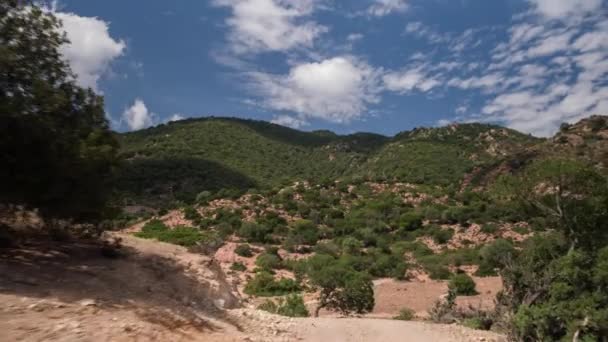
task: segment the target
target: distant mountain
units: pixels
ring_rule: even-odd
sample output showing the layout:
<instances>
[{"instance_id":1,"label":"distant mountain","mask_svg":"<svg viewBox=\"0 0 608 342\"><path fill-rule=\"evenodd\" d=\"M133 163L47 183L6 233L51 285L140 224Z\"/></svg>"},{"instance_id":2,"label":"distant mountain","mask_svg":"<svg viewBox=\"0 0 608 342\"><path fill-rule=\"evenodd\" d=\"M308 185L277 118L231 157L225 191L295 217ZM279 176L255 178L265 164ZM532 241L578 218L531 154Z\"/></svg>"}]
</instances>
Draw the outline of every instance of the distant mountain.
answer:
<instances>
[{"instance_id":1,"label":"distant mountain","mask_svg":"<svg viewBox=\"0 0 608 342\"><path fill-rule=\"evenodd\" d=\"M390 137L369 133L339 135L329 131L305 132L262 121L215 117L178 121L139 131L119 135L124 163L117 177L121 196L135 202L171 199L190 201L201 191L215 192L222 189L231 189L235 192L255 188L267 188L301 180L310 180L315 183L358 178L449 186L455 189L482 184L500 173L510 171L512 167L543 155L570 155L592 161L602 168L608 160L608 133L606 117L597 117L586 119L574 125L563 125L561 132L551 139L542 139L499 126L475 123L457 124L436 128L419 128Z\"/></svg>"}]
</instances>

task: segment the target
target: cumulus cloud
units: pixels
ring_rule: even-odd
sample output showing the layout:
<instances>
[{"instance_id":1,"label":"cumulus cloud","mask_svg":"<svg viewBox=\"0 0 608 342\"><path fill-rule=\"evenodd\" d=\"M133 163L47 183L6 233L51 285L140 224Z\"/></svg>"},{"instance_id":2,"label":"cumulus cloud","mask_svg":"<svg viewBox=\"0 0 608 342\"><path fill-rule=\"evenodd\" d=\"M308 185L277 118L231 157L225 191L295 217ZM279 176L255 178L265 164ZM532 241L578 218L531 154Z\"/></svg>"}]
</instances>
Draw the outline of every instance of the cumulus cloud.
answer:
<instances>
[{"instance_id":1,"label":"cumulus cloud","mask_svg":"<svg viewBox=\"0 0 608 342\"><path fill-rule=\"evenodd\" d=\"M54 13L63 23L63 27L71 43L61 46L60 51L69 64L76 75L78 84L84 87L89 87L97 91L99 79L108 72L110 64L112 61L123 54L127 44L122 40L116 40L110 36L109 29L109 23L98 18L90 17L85 17L70 13L59 12L55 11Z\"/></svg>"},{"instance_id":2,"label":"cumulus cloud","mask_svg":"<svg viewBox=\"0 0 608 342\"><path fill-rule=\"evenodd\" d=\"M145 128L151 126L155 123L156 119L156 115L149 111L143 100L139 99L136 99L131 107L127 108L123 113L123 119L131 130L137 130Z\"/></svg>"},{"instance_id":3,"label":"cumulus cloud","mask_svg":"<svg viewBox=\"0 0 608 342\"><path fill-rule=\"evenodd\" d=\"M305 63L296 65L285 75L278 75L256 72L249 73L249 82L254 92L262 98L261 104L268 109L292 111L298 114L300 119L317 118L339 123L346 123L360 117L369 104L379 102L377 94L380 90L378 79L378 71L367 64L350 56L342 56L323 60L319 62Z\"/></svg>"},{"instance_id":4,"label":"cumulus cloud","mask_svg":"<svg viewBox=\"0 0 608 342\"><path fill-rule=\"evenodd\" d=\"M408 10L409 6L406 0L374 0L374 3L367 9L367 13L372 16L376 16L379 17L388 15L392 13L399 12L404 12Z\"/></svg>"},{"instance_id":5,"label":"cumulus cloud","mask_svg":"<svg viewBox=\"0 0 608 342\"><path fill-rule=\"evenodd\" d=\"M230 29L229 35L230 47L233 52L239 54L269 51L286 51L298 47L311 47L315 39L321 34L327 31L326 27L307 19L315 10L317 4L315 0L212 0L214 5L220 7L229 7L232 14L226 19L225 23Z\"/></svg>"},{"instance_id":6,"label":"cumulus cloud","mask_svg":"<svg viewBox=\"0 0 608 342\"><path fill-rule=\"evenodd\" d=\"M273 123L297 129L306 126L310 124L305 120L293 116L285 115L277 115L270 121Z\"/></svg>"}]
</instances>

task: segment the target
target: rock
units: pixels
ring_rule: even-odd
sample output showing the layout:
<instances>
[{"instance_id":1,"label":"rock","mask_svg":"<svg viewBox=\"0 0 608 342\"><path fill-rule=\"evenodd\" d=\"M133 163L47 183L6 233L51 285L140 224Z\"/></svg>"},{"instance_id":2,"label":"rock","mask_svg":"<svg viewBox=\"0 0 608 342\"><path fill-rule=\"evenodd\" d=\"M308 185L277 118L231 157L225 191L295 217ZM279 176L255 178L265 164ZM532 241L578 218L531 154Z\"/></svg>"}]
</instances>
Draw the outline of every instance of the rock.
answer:
<instances>
[{"instance_id":1,"label":"rock","mask_svg":"<svg viewBox=\"0 0 608 342\"><path fill-rule=\"evenodd\" d=\"M218 300L214 300L213 303L214 304L216 308L220 309L224 309L225 304L225 300L221 299L216 299Z\"/></svg>"},{"instance_id":2,"label":"rock","mask_svg":"<svg viewBox=\"0 0 608 342\"><path fill-rule=\"evenodd\" d=\"M91 306L96 306L97 304L95 300L91 299L84 299L79 302L80 305L84 307Z\"/></svg>"}]
</instances>

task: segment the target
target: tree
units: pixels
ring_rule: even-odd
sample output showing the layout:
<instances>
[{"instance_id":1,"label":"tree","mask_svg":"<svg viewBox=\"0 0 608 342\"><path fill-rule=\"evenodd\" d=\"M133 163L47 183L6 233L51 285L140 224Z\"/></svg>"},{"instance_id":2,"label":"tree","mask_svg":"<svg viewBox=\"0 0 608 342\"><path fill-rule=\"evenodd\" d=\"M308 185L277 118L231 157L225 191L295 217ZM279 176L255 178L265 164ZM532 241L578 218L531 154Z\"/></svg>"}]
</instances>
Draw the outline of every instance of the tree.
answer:
<instances>
[{"instance_id":1,"label":"tree","mask_svg":"<svg viewBox=\"0 0 608 342\"><path fill-rule=\"evenodd\" d=\"M606 179L592 168L575 161L565 160L545 160L529 166L518 179L510 179L507 193L534 217L540 217L550 223L555 230L534 237L526 242L520 252L512 251L513 256L505 261L501 273L503 281L503 290L498 296L498 317L505 317L506 326L514 339L524 341L564 340L581 341L599 341L608 338L608 275L606 264L608 258L607 235L607 218L608 192L606 188Z\"/></svg>"},{"instance_id":2,"label":"tree","mask_svg":"<svg viewBox=\"0 0 608 342\"><path fill-rule=\"evenodd\" d=\"M331 257L326 255L319 255L309 259L308 270L308 274L312 284L320 290L319 301L318 305L315 311L315 316L318 316L320 310L324 308L332 310L336 310L346 315L353 313L361 314L372 311L375 303L374 296L373 284L369 275L365 273L358 272L347 266L339 263Z\"/></svg>"},{"instance_id":3,"label":"tree","mask_svg":"<svg viewBox=\"0 0 608 342\"><path fill-rule=\"evenodd\" d=\"M61 57L59 47L68 42L61 30L61 22L52 15L33 5L25 8L18 6L16 1L0 0L0 153L3 157L3 165L0 169L0 203L25 205L32 208L38 208L45 218L98 219L111 191L109 184L116 161L117 143L105 117L103 99L91 90L78 87L74 82L74 77L68 65Z\"/></svg>"},{"instance_id":4,"label":"tree","mask_svg":"<svg viewBox=\"0 0 608 342\"><path fill-rule=\"evenodd\" d=\"M556 228L563 232L570 244L570 250L578 247L595 249L600 248L605 244L608 236L608 183L606 179L591 167L575 160L561 159L549 159L532 164L518 177L510 177L503 179L504 190L503 194L519 203L521 207L533 216L540 216L545 218Z\"/></svg>"}]
</instances>

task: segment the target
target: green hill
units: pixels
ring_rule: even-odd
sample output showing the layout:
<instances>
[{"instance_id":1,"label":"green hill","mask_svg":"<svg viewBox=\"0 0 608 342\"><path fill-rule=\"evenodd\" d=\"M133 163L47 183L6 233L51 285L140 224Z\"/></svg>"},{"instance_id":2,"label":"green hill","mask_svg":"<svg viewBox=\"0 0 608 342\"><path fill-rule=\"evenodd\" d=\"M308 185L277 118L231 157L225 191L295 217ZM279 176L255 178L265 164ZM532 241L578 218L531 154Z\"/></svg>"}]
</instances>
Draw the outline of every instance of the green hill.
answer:
<instances>
[{"instance_id":1,"label":"green hill","mask_svg":"<svg viewBox=\"0 0 608 342\"><path fill-rule=\"evenodd\" d=\"M474 123L452 125L436 128L419 128L390 137L369 133L339 135L329 131L305 132L262 121L212 117L174 122L135 132L120 134L121 152L124 162L118 174L118 185L120 197L128 202L158 202L174 199L190 202L202 191L216 192L226 188L235 194L251 188L269 188L301 180L310 180L316 184L342 179L347 180L363 179L445 186L457 189L463 186L484 184L499 174L540 155L551 154L582 156L596 161L606 157L603 139L605 121L602 116L602 125L582 122L576 125L566 127L552 139L541 139L499 126Z\"/></svg>"},{"instance_id":2,"label":"green hill","mask_svg":"<svg viewBox=\"0 0 608 342\"><path fill-rule=\"evenodd\" d=\"M389 139L379 135L365 133L343 136L321 132L304 132L265 122L227 118L206 118L180 121L140 131L120 135L119 139L122 147L121 154L125 161L118 175L119 188L122 194L135 199L163 195L174 195L177 199L190 200L198 193L204 190L216 191L224 188L245 190L252 187L267 187L298 179L313 179L317 181L336 178L362 163L371 152L383 145Z\"/></svg>"}]
</instances>

